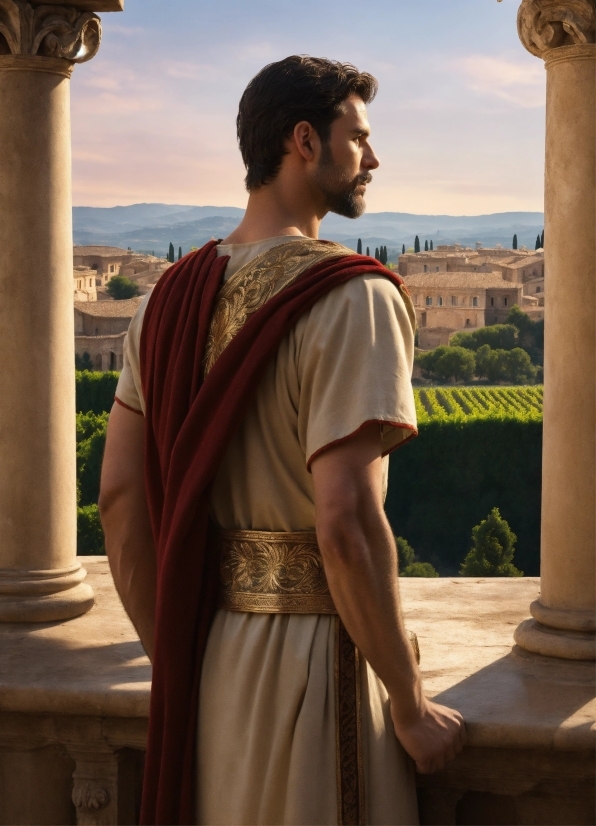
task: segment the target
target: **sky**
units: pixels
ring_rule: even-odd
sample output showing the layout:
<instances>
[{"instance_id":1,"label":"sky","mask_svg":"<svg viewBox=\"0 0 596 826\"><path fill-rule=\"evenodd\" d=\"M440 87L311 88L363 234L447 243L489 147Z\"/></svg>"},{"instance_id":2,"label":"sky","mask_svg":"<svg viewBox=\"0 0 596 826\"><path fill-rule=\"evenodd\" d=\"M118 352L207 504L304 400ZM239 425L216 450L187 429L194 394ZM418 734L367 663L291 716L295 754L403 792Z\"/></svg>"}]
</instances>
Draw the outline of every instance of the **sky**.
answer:
<instances>
[{"instance_id":1,"label":"sky","mask_svg":"<svg viewBox=\"0 0 596 826\"><path fill-rule=\"evenodd\" d=\"M235 124L238 102L247 82L265 65L297 52L349 61L379 78L379 94L369 108L372 144L381 162L366 195L368 212L390 211L429 214L471 215L509 211L542 211L543 195L545 73L542 62L524 51L516 31L517 0L236 0L126 0L124 13L102 14L103 40L98 56L75 69L72 84L73 149L73 199L76 206L111 206L145 202L244 207L244 168L236 145Z\"/></svg>"}]
</instances>

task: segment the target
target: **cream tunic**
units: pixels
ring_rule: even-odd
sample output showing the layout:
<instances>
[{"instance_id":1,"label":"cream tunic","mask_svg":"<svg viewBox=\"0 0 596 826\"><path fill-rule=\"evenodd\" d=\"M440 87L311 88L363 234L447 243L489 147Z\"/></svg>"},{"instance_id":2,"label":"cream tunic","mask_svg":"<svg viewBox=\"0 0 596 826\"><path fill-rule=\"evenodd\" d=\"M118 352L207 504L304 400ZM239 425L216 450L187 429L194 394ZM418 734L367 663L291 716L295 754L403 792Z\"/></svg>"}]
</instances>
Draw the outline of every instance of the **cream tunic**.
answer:
<instances>
[{"instance_id":1,"label":"cream tunic","mask_svg":"<svg viewBox=\"0 0 596 826\"><path fill-rule=\"evenodd\" d=\"M358 277L330 292L305 313L284 340L269 365L245 417L231 441L215 481L212 497L212 517L224 528L283 531L314 530L314 495L309 463L324 447L350 436L367 422L378 421L386 454L412 435L417 425L410 379L414 352L413 332L401 294L389 280L372 274ZM204 824L337 824L334 674L334 618L320 615L266 615L219 611L212 627L202 670L198 740L197 821ZM418 822L411 764L393 733L386 690L369 666L363 669L363 730L367 822L373 824L412 824ZM116 398L133 409L144 411L139 364L139 345L146 298L131 324ZM283 236L252 244L218 245L218 255L230 255L225 280L257 255L293 237Z\"/></svg>"}]
</instances>

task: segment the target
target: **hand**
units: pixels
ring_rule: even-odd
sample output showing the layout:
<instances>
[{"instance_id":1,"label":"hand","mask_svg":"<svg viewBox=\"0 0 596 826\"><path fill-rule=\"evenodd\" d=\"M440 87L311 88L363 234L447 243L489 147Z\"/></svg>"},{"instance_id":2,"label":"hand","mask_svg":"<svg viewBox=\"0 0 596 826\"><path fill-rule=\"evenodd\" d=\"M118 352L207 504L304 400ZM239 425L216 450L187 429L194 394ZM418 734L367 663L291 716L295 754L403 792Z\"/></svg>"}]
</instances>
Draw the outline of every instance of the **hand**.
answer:
<instances>
[{"instance_id":1,"label":"hand","mask_svg":"<svg viewBox=\"0 0 596 826\"><path fill-rule=\"evenodd\" d=\"M417 771L422 774L431 774L441 769L462 750L466 740L465 724L460 712L424 699L422 706L415 718L403 722L394 711L394 704L391 705L393 722L396 735L406 751L415 761Z\"/></svg>"}]
</instances>

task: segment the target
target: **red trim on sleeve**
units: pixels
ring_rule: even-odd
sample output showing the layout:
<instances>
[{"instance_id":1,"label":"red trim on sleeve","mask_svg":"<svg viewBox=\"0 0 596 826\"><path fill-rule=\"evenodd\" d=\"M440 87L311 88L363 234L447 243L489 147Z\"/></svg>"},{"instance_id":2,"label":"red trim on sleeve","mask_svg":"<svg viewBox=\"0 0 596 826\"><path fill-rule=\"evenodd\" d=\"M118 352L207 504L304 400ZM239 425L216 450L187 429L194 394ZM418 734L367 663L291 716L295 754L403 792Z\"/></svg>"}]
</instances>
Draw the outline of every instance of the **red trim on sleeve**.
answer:
<instances>
[{"instance_id":1,"label":"red trim on sleeve","mask_svg":"<svg viewBox=\"0 0 596 826\"><path fill-rule=\"evenodd\" d=\"M403 429L412 431L409 436L383 453L382 456L387 455L403 445L418 435L418 431L416 427L412 425L404 423L398 423L386 420L372 419L364 422L354 431L346 436L331 442L318 449L307 461L307 470L311 473L311 465L314 459L322 453L331 447L346 441L356 435L364 428L371 424L376 423L380 425Z\"/></svg>"},{"instance_id":2,"label":"red trim on sleeve","mask_svg":"<svg viewBox=\"0 0 596 826\"><path fill-rule=\"evenodd\" d=\"M143 412L132 407L128 405L121 400L116 396L115 395L114 399L116 403L117 403L124 408L138 415L143 416L144 416Z\"/></svg>"}]
</instances>

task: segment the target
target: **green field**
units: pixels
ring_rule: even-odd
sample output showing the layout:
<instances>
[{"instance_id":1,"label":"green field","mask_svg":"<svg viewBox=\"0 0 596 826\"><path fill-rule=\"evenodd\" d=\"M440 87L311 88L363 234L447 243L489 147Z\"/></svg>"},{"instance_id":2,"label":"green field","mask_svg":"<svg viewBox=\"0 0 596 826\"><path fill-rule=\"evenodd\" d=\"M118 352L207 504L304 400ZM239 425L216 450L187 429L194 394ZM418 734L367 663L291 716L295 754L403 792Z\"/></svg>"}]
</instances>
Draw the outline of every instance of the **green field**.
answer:
<instances>
[{"instance_id":1,"label":"green field","mask_svg":"<svg viewBox=\"0 0 596 826\"><path fill-rule=\"evenodd\" d=\"M488 387L447 387L415 388L416 409L418 421L421 426L431 421L470 421L480 419L513 419L525 421L542 421L543 390L542 386L532 386Z\"/></svg>"}]
</instances>

